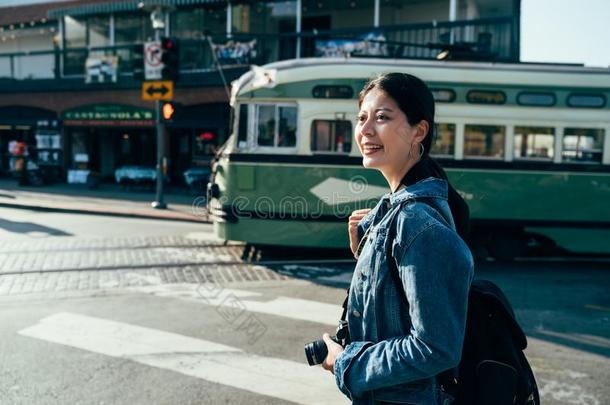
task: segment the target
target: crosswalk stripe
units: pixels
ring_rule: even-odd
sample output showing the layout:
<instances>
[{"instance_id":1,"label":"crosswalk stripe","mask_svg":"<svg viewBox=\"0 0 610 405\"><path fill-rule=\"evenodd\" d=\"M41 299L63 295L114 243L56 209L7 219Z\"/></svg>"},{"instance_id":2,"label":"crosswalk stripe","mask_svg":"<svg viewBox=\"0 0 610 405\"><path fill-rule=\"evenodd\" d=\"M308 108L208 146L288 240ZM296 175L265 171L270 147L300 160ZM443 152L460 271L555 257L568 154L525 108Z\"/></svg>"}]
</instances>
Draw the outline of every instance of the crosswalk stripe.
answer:
<instances>
[{"instance_id":1,"label":"crosswalk stripe","mask_svg":"<svg viewBox=\"0 0 610 405\"><path fill-rule=\"evenodd\" d=\"M141 364L174 371L182 374L233 387L301 404L336 404L347 403L346 399L338 390L331 375L319 367L310 367L305 364L282 359L265 357L247 353L238 348L155 329L104 319L66 312L62 312L46 317L37 323L18 332L22 335L114 357L126 358Z\"/></svg>"},{"instance_id":2,"label":"crosswalk stripe","mask_svg":"<svg viewBox=\"0 0 610 405\"><path fill-rule=\"evenodd\" d=\"M222 288L213 284L208 285L204 284L198 285L184 283L182 284L172 284L131 287L131 290L152 294L157 296L177 298L215 306L230 305L234 302L231 298L237 298L242 305L249 311L284 317L299 320L309 321L334 326L338 324L341 311L341 306L309 300L281 296L267 301L260 300L263 294L256 292L243 290Z\"/></svg>"}]
</instances>

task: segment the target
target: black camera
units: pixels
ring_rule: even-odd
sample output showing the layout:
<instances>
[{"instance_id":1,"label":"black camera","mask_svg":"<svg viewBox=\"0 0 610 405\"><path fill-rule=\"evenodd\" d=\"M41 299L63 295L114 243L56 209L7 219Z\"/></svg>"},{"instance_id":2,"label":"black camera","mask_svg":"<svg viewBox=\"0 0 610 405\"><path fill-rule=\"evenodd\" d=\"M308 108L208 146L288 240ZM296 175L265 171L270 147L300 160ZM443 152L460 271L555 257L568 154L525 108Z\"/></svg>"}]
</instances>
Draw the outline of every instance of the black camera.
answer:
<instances>
[{"instance_id":1,"label":"black camera","mask_svg":"<svg viewBox=\"0 0 610 405\"><path fill-rule=\"evenodd\" d=\"M305 345L304 349L307 360L310 366L321 364L327 356L328 350L325 341L321 339ZM331 337L332 340L344 347L350 343L348 325L346 320L341 320L336 331L336 335Z\"/></svg>"}]
</instances>

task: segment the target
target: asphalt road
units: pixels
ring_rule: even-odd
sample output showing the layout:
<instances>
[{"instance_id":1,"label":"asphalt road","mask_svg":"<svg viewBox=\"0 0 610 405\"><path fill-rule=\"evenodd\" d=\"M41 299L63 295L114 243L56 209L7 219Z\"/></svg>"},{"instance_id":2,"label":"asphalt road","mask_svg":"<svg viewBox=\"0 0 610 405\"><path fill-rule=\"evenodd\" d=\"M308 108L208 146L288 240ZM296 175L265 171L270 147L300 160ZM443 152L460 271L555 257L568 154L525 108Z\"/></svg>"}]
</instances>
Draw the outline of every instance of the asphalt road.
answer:
<instances>
[{"instance_id":1,"label":"asphalt road","mask_svg":"<svg viewBox=\"0 0 610 405\"><path fill-rule=\"evenodd\" d=\"M224 404L347 403L336 390L332 376L321 369L306 366L302 345L333 329L352 265L277 264L272 266L239 264L240 246L221 246L211 233L211 225L148 220L45 213L0 209L0 404ZM527 355L536 373L544 404L610 404L610 263L553 261L500 263L478 263L477 276L495 281L506 291L529 338Z\"/></svg>"}]
</instances>

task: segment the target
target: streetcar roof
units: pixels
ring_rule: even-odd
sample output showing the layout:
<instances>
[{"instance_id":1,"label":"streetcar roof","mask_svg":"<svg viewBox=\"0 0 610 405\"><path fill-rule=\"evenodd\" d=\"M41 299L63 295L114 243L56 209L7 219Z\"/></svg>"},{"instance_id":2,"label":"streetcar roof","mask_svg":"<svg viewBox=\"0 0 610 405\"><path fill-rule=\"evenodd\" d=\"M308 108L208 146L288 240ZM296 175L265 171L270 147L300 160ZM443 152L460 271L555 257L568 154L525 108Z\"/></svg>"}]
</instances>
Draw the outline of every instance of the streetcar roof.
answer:
<instances>
[{"instance_id":1,"label":"streetcar roof","mask_svg":"<svg viewBox=\"0 0 610 405\"><path fill-rule=\"evenodd\" d=\"M610 68L596 67L587 67L582 65L574 64L540 63L510 63L488 62L462 61L447 61L411 59L370 58L354 57L344 58L338 57L331 57L317 58L304 58L279 61L261 66L266 69L285 69L303 66L308 66L346 64L375 65L381 66L386 65L390 65L399 67L406 66L438 67L460 69L481 69L504 70L535 71L583 73L585 72L594 73L610 74Z\"/></svg>"},{"instance_id":2,"label":"streetcar roof","mask_svg":"<svg viewBox=\"0 0 610 405\"><path fill-rule=\"evenodd\" d=\"M274 87L275 84L306 81L320 79L366 79L376 74L394 71L407 71L427 81L454 83L488 84L512 86L516 85L554 87L610 88L610 68L602 68L571 65L524 63L467 62L374 58L357 58L304 58L281 61L255 67L236 81L233 87L233 98L240 94L263 87Z\"/></svg>"}]
</instances>

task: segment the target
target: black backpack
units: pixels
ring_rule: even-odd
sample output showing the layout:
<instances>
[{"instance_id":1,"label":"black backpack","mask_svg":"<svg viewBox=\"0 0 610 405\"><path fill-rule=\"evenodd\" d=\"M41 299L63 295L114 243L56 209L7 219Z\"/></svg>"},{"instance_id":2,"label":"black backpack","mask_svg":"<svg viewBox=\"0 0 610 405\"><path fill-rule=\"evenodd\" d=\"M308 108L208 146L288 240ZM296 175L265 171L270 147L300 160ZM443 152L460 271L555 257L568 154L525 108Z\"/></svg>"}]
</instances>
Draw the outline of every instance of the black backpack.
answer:
<instances>
[{"instance_id":1,"label":"black backpack","mask_svg":"<svg viewBox=\"0 0 610 405\"><path fill-rule=\"evenodd\" d=\"M535 377L523 351L527 346L527 339L516 319L510 303L500 288L490 280L473 280L469 293L466 328L461 360L457 368L448 370L436 376L443 390L455 398L454 405L540 405L540 399ZM409 307L396 263L391 253L393 235L392 231L394 218L391 219L386 252L391 276L406 309Z\"/></svg>"},{"instance_id":2,"label":"black backpack","mask_svg":"<svg viewBox=\"0 0 610 405\"><path fill-rule=\"evenodd\" d=\"M540 405L540 400L536 380L523 351L527 346L526 336L517 322L509 302L499 287L489 280L473 280L468 297L468 308L465 338L462 351L462 357L457 369L441 373L437 378L443 389L456 398L455 405Z\"/></svg>"}]
</instances>

